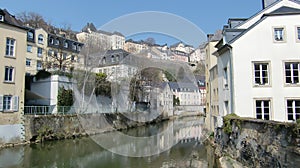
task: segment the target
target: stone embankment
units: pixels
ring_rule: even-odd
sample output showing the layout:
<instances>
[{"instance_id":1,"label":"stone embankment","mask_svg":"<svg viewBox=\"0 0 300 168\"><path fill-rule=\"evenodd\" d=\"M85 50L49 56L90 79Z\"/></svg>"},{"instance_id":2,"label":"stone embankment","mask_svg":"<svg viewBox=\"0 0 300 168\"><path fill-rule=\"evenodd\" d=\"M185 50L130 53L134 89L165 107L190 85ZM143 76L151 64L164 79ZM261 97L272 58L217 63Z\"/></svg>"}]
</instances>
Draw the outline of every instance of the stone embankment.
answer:
<instances>
[{"instance_id":1,"label":"stone embankment","mask_svg":"<svg viewBox=\"0 0 300 168\"><path fill-rule=\"evenodd\" d=\"M48 115L42 116L26 116L25 129L26 134L25 139L28 142L35 142L47 140L53 140L66 139L96 134L111 131L136 127L154 122L160 122L163 118L159 117L154 120L150 121L146 121L145 116L138 114L132 113L132 114L110 113L108 114L104 113L99 114L93 114L71 115Z\"/></svg>"},{"instance_id":2,"label":"stone embankment","mask_svg":"<svg viewBox=\"0 0 300 168\"><path fill-rule=\"evenodd\" d=\"M240 165L235 163L231 165L227 164L231 162L230 160L238 161L247 167L298 167L300 164L300 147L299 124L291 123L283 123L279 122L250 119L245 119L237 117L224 117L224 127L218 130L215 136L216 153L222 166L223 162L223 167L240 167Z\"/></svg>"}]
</instances>

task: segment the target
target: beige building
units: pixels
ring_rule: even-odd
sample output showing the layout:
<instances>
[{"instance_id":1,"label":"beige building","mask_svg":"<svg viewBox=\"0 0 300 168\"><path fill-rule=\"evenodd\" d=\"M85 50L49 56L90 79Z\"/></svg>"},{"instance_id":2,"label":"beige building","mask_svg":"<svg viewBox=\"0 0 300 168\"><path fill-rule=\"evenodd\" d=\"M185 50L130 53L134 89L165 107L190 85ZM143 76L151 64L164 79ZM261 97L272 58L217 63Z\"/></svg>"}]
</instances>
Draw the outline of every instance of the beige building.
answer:
<instances>
[{"instance_id":1,"label":"beige building","mask_svg":"<svg viewBox=\"0 0 300 168\"><path fill-rule=\"evenodd\" d=\"M23 109L24 104L25 80L25 62L26 44L27 46L26 38L26 34L27 30L21 26L20 22L17 20L5 10L0 9L0 76L0 144L7 143L16 143L24 141L24 128L22 123Z\"/></svg>"},{"instance_id":2,"label":"beige building","mask_svg":"<svg viewBox=\"0 0 300 168\"><path fill-rule=\"evenodd\" d=\"M218 120L217 116L219 116L218 93L219 92L218 87L218 74L217 57L212 54L217 50L215 46L222 37L221 31L218 31L214 34L209 34L208 37L208 41L204 48L206 55L205 69L205 73L206 79L205 78L206 84L206 120L207 128L209 128L212 132L215 128L213 127L217 124L215 124Z\"/></svg>"},{"instance_id":3,"label":"beige building","mask_svg":"<svg viewBox=\"0 0 300 168\"><path fill-rule=\"evenodd\" d=\"M47 48L47 44L48 34L45 30L41 28L37 29L30 29L30 27L27 33L27 38L26 67L26 74L29 75L35 75L38 71L43 69L43 64L46 60Z\"/></svg>"},{"instance_id":4,"label":"beige building","mask_svg":"<svg viewBox=\"0 0 300 168\"><path fill-rule=\"evenodd\" d=\"M81 42L85 43L88 47L90 43L91 44L98 46L98 48L101 47L101 50L109 50L124 49L125 41L125 36L118 32L114 32L112 33L101 30L97 30L93 23L87 23L87 25L83 28L81 32L76 34L77 39Z\"/></svg>"},{"instance_id":5,"label":"beige building","mask_svg":"<svg viewBox=\"0 0 300 168\"><path fill-rule=\"evenodd\" d=\"M141 52L144 51L148 50L149 48L148 44L142 41L135 41L131 39L127 40L126 40L124 47L124 50L130 53L132 53L136 54Z\"/></svg>"},{"instance_id":6,"label":"beige building","mask_svg":"<svg viewBox=\"0 0 300 168\"><path fill-rule=\"evenodd\" d=\"M67 38L66 35L61 32L55 33L50 33L42 28L34 29L28 28L27 37L27 41L26 64L26 75L34 75L40 70L44 69L50 71L54 71L58 70L65 71L71 71L75 67L78 62L79 57L78 56L82 48L83 44L74 39Z\"/></svg>"}]
</instances>

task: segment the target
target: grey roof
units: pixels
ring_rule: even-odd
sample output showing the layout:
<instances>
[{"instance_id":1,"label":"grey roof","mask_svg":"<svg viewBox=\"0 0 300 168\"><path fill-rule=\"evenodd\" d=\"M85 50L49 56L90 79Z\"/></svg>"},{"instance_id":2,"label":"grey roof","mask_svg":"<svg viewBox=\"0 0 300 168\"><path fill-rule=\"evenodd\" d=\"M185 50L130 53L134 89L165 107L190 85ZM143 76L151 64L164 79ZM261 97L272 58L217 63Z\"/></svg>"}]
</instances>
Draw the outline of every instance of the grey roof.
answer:
<instances>
[{"instance_id":1,"label":"grey roof","mask_svg":"<svg viewBox=\"0 0 300 168\"><path fill-rule=\"evenodd\" d=\"M97 30L97 29L93 23L87 23L87 24L84 28L83 26L82 32L86 32L89 33L89 30L93 32L97 32L103 34L109 35L109 36L113 35L117 35L125 37L124 36L122 33L115 31L112 33L102 30Z\"/></svg>"},{"instance_id":2,"label":"grey roof","mask_svg":"<svg viewBox=\"0 0 300 168\"><path fill-rule=\"evenodd\" d=\"M25 29L23 26L22 22L20 20L16 19L14 15L12 15L5 9L0 9L0 14L4 16L4 20L3 23L9 24L9 25L17 27L24 29Z\"/></svg>"},{"instance_id":3,"label":"grey roof","mask_svg":"<svg viewBox=\"0 0 300 168\"><path fill-rule=\"evenodd\" d=\"M279 8L269 13L270 14L274 14L272 15L277 14L296 14L300 13L300 9L294 8L283 6Z\"/></svg>"},{"instance_id":4,"label":"grey roof","mask_svg":"<svg viewBox=\"0 0 300 168\"><path fill-rule=\"evenodd\" d=\"M199 90L197 86L198 85L193 84L195 83L190 83L174 82L169 82L169 85L171 89L180 89L180 92L184 90L181 89L188 89L190 90L185 90L185 92L193 92L195 90Z\"/></svg>"},{"instance_id":5,"label":"grey roof","mask_svg":"<svg viewBox=\"0 0 300 168\"><path fill-rule=\"evenodd\" d=\"M87 23L87 24L82 30L82 32L90 32L87 30L90 30L94 32L98 31L97 30L93 23Z\"/></svg>"}]
</instances>

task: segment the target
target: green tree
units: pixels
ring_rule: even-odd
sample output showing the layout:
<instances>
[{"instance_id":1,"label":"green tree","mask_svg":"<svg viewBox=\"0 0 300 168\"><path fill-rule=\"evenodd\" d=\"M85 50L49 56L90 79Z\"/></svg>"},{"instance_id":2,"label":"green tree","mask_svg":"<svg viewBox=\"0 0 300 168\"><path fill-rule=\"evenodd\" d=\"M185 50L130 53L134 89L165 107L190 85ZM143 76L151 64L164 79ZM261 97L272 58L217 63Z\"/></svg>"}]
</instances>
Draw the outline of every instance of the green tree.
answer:
<instances>
[{"instance_id":1,"label":"green tree","mask_svg":"<svg viewBox=\"0 0 300 168\"><path fill-rule=\"evenodd\" d=\"M68 112L73 104L74 102L73 95L73 91L70 89L65 89L64 87L60 87L58 91L57 102L58 100L57 104L58 108L58 112ZM67 106L65 107L62 106Z\"/></svg>"},{"instance_id":2,"label":"green tree","mask_svg":"<svg viewBox=\"0 0 300 168\"><path fill-rule=\"evenodd\" d=\"M111 82L107 81L107 75L104 73L98 73L96 74L95 75L95 92L96 96L100 95L104 96L111 97Z\"/></svg>"}]
</instances>

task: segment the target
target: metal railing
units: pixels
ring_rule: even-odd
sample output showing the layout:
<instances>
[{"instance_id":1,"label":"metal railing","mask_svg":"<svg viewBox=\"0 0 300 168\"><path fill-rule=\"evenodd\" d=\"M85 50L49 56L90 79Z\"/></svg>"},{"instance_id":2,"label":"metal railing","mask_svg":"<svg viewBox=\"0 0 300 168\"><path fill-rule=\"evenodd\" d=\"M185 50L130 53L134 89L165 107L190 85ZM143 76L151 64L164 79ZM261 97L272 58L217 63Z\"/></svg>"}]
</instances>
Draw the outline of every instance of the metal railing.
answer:
<instances>
[{"instance_id":1,"label":"metal railing","mask_svg":"<svg viewBox=\"0 0 300 168\"><path fill-rule=\"evenodd\" d=\"M54 105L50 106L24 106L24 114L27 115L62 115L75 114L76 112L76 107L70 106L57 106Z\"/></svg>"}]
</instances>

